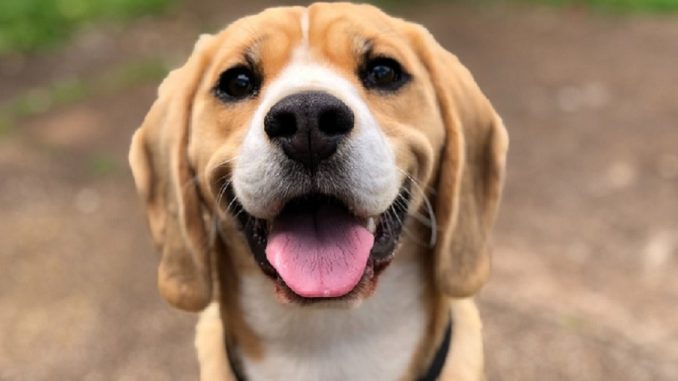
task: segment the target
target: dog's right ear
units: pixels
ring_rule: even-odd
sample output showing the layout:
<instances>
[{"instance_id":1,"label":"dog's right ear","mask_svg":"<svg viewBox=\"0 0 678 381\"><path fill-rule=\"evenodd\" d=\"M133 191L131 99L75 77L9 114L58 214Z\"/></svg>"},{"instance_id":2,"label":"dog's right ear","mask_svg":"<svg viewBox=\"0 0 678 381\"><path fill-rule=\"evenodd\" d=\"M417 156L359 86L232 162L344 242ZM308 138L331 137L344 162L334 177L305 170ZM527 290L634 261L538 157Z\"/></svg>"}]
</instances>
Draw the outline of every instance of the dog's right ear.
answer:
<instances>
[{"instance_id":1,"label":"dog's right ear","mask_svg":"<svg viewBox=\"0 0 678 381\"><path fill-rule=\"evenodd\" d=\"M160 86L157 99L146 116L142 125L134 134L129 155L129 161L138 192L145 202L148 221L155 244L162 253L158 274L158 285L161 295L171 304L181 309L195 311L203 309L211 301L212 287L208 236L206 232L203 209L193 171L187 157L192 103L203 73L209 61L209 52L213 43L213 37L204 35L198 40L191 56L183 66L171 72Z\"/></svg>"}]
</instances>

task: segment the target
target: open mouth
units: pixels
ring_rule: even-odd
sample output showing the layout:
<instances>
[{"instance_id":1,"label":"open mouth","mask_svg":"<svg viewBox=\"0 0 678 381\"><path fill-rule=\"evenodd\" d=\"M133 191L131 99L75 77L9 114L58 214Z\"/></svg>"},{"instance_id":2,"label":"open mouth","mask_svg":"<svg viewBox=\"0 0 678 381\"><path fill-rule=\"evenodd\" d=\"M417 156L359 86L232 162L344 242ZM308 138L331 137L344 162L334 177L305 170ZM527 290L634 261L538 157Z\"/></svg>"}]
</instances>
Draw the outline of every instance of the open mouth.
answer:
<instances>
[{"instance_id":1,"label":"open mouth","mask_svg":"<svg viewBox=\"0 0 678 381\"><path fill-rule=\"evenodd\" d=\"M271 220L259 219L249 214L236 199L232 189L228 190L232 199L230 211L237 219L257 262L265 274L276 281L276 288L288 298L300 302L308 302L349 297L374 286L375 276L389 264L392 259L399 240L409 204L409 187L406 181L401 191L389 208L380 215L367 217L356 216L345 203L335 196L318 193L310 193L289 200L278 215Z\"/></svg>"}]
</instances>

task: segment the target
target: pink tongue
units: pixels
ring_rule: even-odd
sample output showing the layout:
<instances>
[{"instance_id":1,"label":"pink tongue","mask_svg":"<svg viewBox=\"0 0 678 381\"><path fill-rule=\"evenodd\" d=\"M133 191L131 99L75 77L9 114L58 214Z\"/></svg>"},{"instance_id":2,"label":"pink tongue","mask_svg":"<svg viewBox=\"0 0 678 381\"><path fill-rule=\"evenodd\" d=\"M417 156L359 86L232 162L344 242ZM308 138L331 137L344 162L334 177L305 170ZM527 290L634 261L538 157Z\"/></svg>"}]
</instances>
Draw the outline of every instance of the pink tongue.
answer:
<instances>
[{"instance_id":1,"label":"pink tongue","mask_svg":"<svg viewBox=\"0 0 678 381\"><path fill-rule=\"evenodd\" d=\"M268 260L282 278L287 286L297 294L304 297L337 297L345 295L355 287L362 277L375 238L357 219L338 207L329 205L320 207L316 212L289 213L276 219L266 247L266 255Z\"/></svg>"}]
</instances>

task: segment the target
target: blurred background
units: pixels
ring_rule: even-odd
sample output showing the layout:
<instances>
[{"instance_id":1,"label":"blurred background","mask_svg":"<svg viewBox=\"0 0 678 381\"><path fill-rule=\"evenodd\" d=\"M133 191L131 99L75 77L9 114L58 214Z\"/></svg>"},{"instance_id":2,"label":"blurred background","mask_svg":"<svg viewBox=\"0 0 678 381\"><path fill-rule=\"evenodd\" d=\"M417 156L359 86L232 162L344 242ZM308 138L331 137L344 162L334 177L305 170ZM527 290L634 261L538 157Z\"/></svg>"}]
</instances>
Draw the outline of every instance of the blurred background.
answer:
<instances>
[{"instance_id":1,"label":"blurred background","mask_svg":"<svg viewBox=\"0 0 678 381\"><path fill-rule=\"evenodd\" d=\"M678 82L678 0L384 1L377 4L394 14L422 23L468 66L505 121L511 137L507 189L493 240L494 273L478 298L484 322L488 380L678 380ZM234 19L272 5L264 1L97 0L1 0L0 15L0 380L195 380L198 372L192 341L196 316L167 307L156 291L156 256L126 163L129 140L153 100L157 86L168 70L186 59L199 32L215 32Z\"/></svg>"}]
</instances>

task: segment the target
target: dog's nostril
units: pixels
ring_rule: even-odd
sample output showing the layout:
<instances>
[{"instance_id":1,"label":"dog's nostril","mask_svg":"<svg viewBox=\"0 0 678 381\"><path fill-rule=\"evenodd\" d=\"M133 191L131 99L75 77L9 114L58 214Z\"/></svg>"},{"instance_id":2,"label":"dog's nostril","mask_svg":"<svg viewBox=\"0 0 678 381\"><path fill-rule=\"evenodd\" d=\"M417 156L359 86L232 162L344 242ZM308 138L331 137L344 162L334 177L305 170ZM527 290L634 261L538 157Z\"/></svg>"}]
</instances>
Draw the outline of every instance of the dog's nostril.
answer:
<instances>
[{"instance_id":1,"label":"dog's nostril","mask_svg":"<svg viewBox=\"0 0 678 381\"><path fill-rule=\"evenodd\" d=\"M340 106L336 106L322 111L318 118L318 128L324 133L328 135L340 135L347 134L353 127L354 122L353 119L353 114L348 107L342 105Z\"/></svg>"},{"instance_id":2,"label":"dog's nostril","mask_svg":"<svg viewBox=\"0 0 678 381\"><path fill-rule=\"evenodd\" d=\"M265 131L270 138L291 137L297 132L297 123L295 114L291 112L278 112L276 113L270 113L265 117L264 126Z\"/></svg>"},{"instance_id":3,"label":"dog's nostril","mask_svg":"<svg viewBox=\"0 0 678 381\"><path fill-rule=\"evenodd\" d=\"M287 157L301 164L312 172L316 171L321 162L330 158L337 150L341 142L353 128L354 122L354 115L351 109L339 99L325 92L311 91L289 95L273 105L264 119L264 129L271 141L279 145Z\"/></svg>"}]
</instances>

